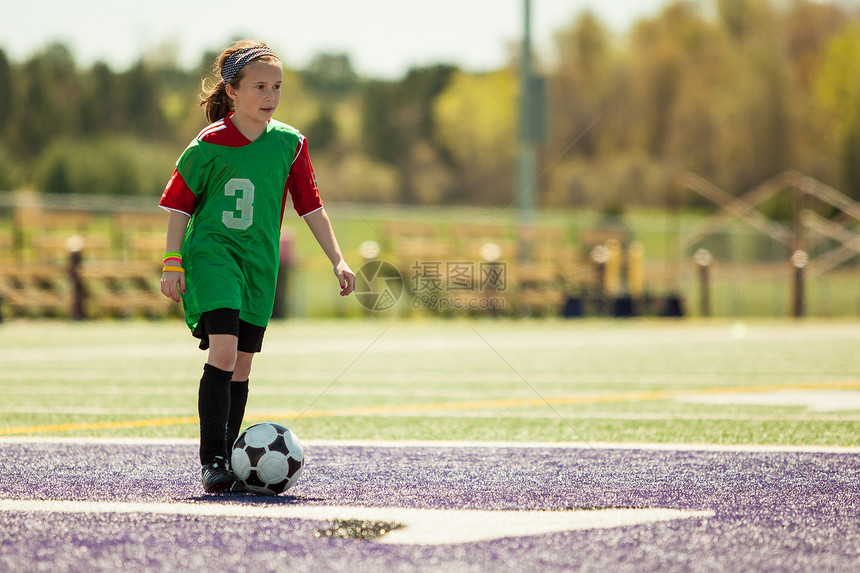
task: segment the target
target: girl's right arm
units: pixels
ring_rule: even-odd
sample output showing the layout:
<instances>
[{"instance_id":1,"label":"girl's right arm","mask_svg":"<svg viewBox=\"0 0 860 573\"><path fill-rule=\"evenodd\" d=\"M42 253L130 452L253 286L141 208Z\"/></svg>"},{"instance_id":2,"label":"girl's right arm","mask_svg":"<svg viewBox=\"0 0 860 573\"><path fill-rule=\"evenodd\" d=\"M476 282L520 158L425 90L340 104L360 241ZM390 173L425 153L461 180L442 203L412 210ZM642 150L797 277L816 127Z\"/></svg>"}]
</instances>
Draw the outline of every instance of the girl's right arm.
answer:
<instances>
[{"instance_id":1,"label":"girl's right arm","mask_svg":"<svg viewBox=\"0 0 860 573\"><path fill-rule=\"evenodd\" d=\"M165 251L168 253L181 251L184 236L190 217L184 213L177 211L170 211L168 219L166 240L165 245ZM164 271L161 280L161 292L166 296L176 302L180 302L180 293L184 293L186 285L184 272L176 271ZM179 266L176 260L171 260L169 266Z\"/></svg>"}]
</instances>

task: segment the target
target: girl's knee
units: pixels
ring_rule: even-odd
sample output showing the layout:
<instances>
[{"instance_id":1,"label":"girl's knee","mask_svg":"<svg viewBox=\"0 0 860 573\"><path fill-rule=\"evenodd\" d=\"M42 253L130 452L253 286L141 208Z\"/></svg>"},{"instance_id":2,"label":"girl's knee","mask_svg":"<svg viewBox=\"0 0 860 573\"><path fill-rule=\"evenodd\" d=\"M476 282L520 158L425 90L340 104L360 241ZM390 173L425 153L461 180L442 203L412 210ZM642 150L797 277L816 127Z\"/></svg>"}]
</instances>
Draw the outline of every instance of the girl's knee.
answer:
<instances>
[{"instance_id":1,"label":"girl's knee","mask_svg":"<svg viewBox=\"0 0 860 573\"><path fill-rule=\"evenodd\" d=\"M248 379L250 375L251 365L254 354L240 351L237 353L237 357L235 365L233 380L238 381L244 381Z\"/></svg>"},{"instance_id":2,"label":"girl's knee","mask_svg":"<svg viewBox=\"0 0 860 573\"><path fill-rule=\"evenodd\" d=\"M210 338L210 345L208 358L208 362L212 365L222 370L229 371L234 371L236 367L238 351L237 348L237 339L235 336L223 335L212 335Z\"/></svg>"}]
</instances>

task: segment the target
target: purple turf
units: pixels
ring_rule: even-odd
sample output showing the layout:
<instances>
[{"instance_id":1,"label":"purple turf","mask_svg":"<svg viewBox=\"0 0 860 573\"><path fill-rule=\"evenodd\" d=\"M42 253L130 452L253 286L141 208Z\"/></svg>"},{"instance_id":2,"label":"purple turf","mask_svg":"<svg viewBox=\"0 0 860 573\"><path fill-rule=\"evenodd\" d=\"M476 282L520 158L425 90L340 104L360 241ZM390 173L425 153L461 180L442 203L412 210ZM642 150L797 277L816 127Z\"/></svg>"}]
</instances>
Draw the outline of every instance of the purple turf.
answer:
<instances>
[{"instance_id":1,"label":"purple turf","mask_svg":"<svg viewBox=\"0 0 860 573\"><path fill-rule=\"evenodd\" d=\"M447 546L389 546L369 541L314 537L327 524L305 520L154 515L108 515L0 513L0 571L150 571L154 570L261 571L343 570L360 571L494 571L515 569L549 571L860 571L860 456L843 454L560 449L556 448L386 447L306 446L307 466L297 486L279 498L203 495L193 446L66 444L0 442L0 499L45 499L150 502L247 503L378 506L456 509L523 509L568 510L602 507L656 507L716 511L715 517L601 530L571 532Z\"/></svg>"}]
</instances>

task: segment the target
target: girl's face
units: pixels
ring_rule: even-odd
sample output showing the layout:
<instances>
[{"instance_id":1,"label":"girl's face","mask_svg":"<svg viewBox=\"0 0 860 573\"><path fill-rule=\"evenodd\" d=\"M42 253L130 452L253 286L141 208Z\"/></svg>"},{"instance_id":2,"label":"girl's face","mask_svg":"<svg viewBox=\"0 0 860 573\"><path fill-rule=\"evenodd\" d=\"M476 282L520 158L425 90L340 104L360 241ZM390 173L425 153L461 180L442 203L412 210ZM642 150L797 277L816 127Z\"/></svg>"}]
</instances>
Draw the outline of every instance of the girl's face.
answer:
<instances>
[{"instance_id":1,"label":"girl's face","mask_svg":"<svg viewBox=\"0 0 860 573\"><path fill-rule=\"evenodd\" d=\"M249 121L255 123L265 123L271 118L279 103L281 91L283 73L281 63L277 61L256 61L243 67L239 87L235 88L229 84L226 86L228 96L234 101L235 113L240 121Z\"/></svg>"}]
</instances>

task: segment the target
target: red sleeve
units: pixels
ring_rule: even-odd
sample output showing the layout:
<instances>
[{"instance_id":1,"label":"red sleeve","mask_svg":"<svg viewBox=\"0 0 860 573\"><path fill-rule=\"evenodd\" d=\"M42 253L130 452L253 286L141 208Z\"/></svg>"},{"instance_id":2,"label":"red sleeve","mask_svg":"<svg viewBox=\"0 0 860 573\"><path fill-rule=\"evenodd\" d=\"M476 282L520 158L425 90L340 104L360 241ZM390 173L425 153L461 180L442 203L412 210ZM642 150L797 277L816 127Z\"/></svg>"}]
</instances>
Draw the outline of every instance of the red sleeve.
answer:
<instances>
[{"instance_id":1,"label":"red sleeve","mask_svg":"<svg viewBox=\"0 0 860 573\"><path fill-rule=\"evenodd\" d=\"M158 205L164 209L170 211L179 211L191 217L196 209L197 199L192 190L189 188L181 174L175 169L163 193Z\"/></svg>"},{"instance_id":2,"label":"red sleeve","mask_svg":"<svg viewBox=\"0 0 860 573\"><path fill-rule=\"evenodd\" d=\"M308 152L306 139L302 137L297 153L292 165L285 187L285 200L287 191L291 194L294 210L303 217L322 208L323 204L319 195L315 176Z\"/></svg>"}]
</instances>

